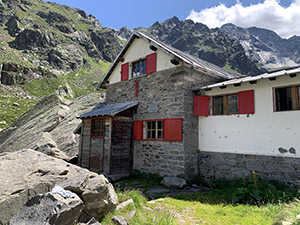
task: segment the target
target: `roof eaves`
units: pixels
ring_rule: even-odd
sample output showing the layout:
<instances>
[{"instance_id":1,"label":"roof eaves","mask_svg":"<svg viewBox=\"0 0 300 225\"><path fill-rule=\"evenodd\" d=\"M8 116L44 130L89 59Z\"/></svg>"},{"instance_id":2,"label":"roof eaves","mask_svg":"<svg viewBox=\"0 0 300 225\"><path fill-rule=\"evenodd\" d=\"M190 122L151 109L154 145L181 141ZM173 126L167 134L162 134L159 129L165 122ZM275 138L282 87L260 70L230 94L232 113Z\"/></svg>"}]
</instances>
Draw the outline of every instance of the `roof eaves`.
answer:
<instances>
[{"instance_id":1,"label":"roof eaves","mask_svg":"<svg viewBox=\"0 0 300 225\"><path fill-rule=\"evenodd\" d=\"M125 53L132 43L135 38L138 37L136 33L133 33L126 43L125 44L120 52L116 58L110 66L106 73L98 85L98 88L105 88L104 84L103 86L104 81L108 78L111 73L117 65L121 58Z\"/></svg>"},{"instance_id":2,"label":"roof eaves","mask_svg":"<svg viewBox=\"0 0 300 225\"><path fill-rule=\"evenodd\" d=\"M104 106L99 108L95 108L92 110L88 112L81 115L80 116L79 118L84 119L82 118L87 118L101 116L114 116L121 112L136 106L140 103L137 101L131 101L133 102L122 103L107 105ZM118 107L115 109L109 109L111 110L110 112L107 108L106 110L105 107L110 107L112 106L119 106L119 109ZM103 113L104 112L100 113L104 108L107 112Z\"/></svg>"},{"instance_id":3,"label":"roof eaves","mask_svg":"<svg viewBox=\"0 0 300 225\"><path fill-rule=\"evenodd\" d=\"M268 73L264 73L259 75L253 76L248 76L240 78L232 79L222 82L214 84L204 86L200 86L193 88L192 87L192 91L196 91L200 90L207 89L224 86L231 85L248 82L255 81L263 79L267 79L280 76L297 73L300 73L300 67L294 67L290 69L284 69L279 71Z\"/></svg>"}]
</instances>

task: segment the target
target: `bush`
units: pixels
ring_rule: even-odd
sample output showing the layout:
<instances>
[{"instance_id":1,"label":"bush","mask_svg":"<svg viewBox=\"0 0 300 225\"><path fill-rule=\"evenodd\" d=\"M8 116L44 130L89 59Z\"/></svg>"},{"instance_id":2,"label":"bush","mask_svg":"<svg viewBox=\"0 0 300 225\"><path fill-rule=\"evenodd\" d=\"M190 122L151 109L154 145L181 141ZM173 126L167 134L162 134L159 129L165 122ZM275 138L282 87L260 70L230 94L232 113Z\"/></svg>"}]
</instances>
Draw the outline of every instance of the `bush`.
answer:
<instances>
[{"instance_id":1,"label":"bush","mask_svg":"<svg viewBox=\"0 0 300 225\"><path fill-rule=\"evenodd\" d=\"M253 170L252 174L252 178L243 178L242 182L237 185L230 199L235 203L239 203L255 205L259 205L271 203L275 204L282 203L286 203L291 201L295 198L299 197L299 192L296 190L290 190L287 186L280 182L272 180L268 180L259 178L257 178L256 174Z\"/></svg>"}]
</instances>

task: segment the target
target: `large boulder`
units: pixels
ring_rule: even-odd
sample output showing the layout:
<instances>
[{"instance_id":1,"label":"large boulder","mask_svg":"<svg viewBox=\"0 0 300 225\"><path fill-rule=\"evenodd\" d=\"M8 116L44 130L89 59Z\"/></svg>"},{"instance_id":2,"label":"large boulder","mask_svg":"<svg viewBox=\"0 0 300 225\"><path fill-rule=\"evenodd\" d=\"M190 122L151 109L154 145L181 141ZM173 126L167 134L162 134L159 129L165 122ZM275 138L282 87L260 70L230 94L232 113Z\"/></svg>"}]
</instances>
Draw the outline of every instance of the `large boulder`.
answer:
<instances>
[{"instance_id":1,"label":"large boulder","mask_svg":"<svg viewBox=\"0 0 300 225\"><path fill-rule=\"evenodd\" d=\"M66 225L72 225L76 223L80 215L84 205L82 200L75 194L69 198L65 198L58 194L46 193L48 194L41 194L34 197L28 201L10 221L10 225L26 224L37 225L45 224Z\"/></svg>"},{"instance_id":2,"label":"large boulder","mask_svg":"<svg viewBox=\"0 0 300 225\"><path fill-rule=\"evenodd\" d=\"M81 122L82 121L76 117L90 110L103 99L103 94L98 94L94 93L78 98L72 101L53 95L46 97L42 100L29 111L18 119L17 121L0 133L0 152L7 152L16 151L21 149L30 148L68 161L69 160L74 158L78 154L79 136L72 133Z\"/></svg>"},{"instance_id":3,"label":"large boulder","mask_svg":"<svg viewBox=\"0 0 300 225\"><path fill-rule=\"evenodd\" d=\"M0 224L7 224L10 219L14 216L27 201L38 194L48 193L56 185L60 186L75 193L81 198L84 203L84 207L83 212L88 215L98 218L102 216L106 213L116 208L117 202L117 197L113 187L103 175L99 175L90 171L68 163L62 160L54 158L30 149L26 149L15 152L0 154L0 178L1 182L0 195Z\"/></svg>"}]
</instances>

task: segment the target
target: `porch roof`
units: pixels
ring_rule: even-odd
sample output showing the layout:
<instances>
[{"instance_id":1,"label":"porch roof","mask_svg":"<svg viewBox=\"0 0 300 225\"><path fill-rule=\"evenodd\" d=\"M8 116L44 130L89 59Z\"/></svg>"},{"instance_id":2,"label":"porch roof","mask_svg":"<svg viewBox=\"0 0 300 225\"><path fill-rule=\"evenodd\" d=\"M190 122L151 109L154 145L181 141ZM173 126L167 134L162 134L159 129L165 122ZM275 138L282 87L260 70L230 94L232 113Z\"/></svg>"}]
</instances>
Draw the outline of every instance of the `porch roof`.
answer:
<instances>
[{"instance_id":1,"label":"porch roof","mask_svg":"<svg viewBox=\"0 0 300 225\"><path fill-rule=\"evenodd\" d=\"M114 116L119 113L124 111L137 105L138 105L138 101L131 101L133 102L128 102L115 104L107 105L102 105L99 107L95 108L89 112L85 113L81 115L80 116L81 120L83 118L99 116Z\"/></svg>"}]
</instances>

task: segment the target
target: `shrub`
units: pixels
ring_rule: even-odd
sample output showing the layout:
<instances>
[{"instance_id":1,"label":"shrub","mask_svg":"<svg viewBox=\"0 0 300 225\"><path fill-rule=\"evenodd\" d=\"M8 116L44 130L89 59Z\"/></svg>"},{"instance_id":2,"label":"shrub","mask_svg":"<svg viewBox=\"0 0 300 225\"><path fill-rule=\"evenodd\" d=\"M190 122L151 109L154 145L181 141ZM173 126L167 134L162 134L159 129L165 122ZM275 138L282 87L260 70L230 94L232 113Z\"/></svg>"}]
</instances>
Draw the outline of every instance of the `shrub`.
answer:
<instances>
[{"instance_id":1,"label":"shrub","mask_svg":"<svg viewBox=\"0 0 300 225\"><path fill-rule=\"evenodd\" d=\"M271 203L275 204L282 203L290 202L295 198L299 197L299 192L296 190L292 190L282 183L277 181L271 180L262 179L256 176L256 174L253 170L252 177L247 179L243 178L236 187L230 199L235 203L239 203L255 205L259 205Z\"/></svg>"}]
</instances>

